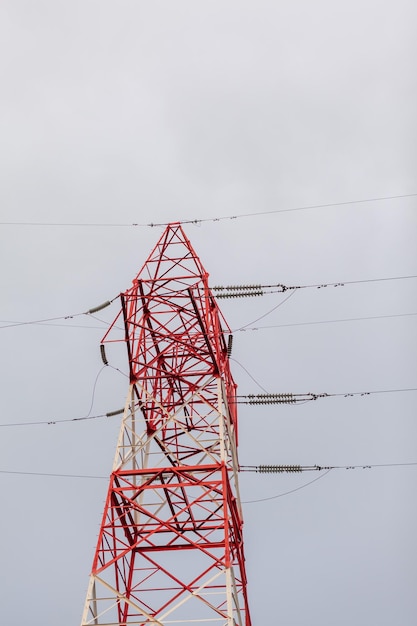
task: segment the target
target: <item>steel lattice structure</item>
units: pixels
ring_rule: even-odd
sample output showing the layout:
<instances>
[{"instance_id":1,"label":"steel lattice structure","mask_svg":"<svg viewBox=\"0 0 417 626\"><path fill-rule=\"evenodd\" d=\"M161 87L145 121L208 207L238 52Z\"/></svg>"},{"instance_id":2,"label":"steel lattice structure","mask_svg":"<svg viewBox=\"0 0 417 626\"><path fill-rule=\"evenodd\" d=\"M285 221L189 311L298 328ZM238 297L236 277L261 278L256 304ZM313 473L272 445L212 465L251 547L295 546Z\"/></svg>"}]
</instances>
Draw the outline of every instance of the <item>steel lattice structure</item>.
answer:
<instances>
[{"instance_id":1,"label":"steel lattice structure","mask_svg":"<svg viewBox=\"0 0 417 626\"><path fill-rule=\"evenodd\" d=\"M171 224L166 229L130 288L121 295L122 309L101 343L122 340L126 342L130 369L130 384L82 619L81 626L101 625L105 626L210 624L222 626L251 626L247 599L242 530L242 515L238 486L236 387L229 368L230 331L208 286L208 275L179 224ZM123 325L123 338L114 336Z\"/></svg>"}]
</instances>

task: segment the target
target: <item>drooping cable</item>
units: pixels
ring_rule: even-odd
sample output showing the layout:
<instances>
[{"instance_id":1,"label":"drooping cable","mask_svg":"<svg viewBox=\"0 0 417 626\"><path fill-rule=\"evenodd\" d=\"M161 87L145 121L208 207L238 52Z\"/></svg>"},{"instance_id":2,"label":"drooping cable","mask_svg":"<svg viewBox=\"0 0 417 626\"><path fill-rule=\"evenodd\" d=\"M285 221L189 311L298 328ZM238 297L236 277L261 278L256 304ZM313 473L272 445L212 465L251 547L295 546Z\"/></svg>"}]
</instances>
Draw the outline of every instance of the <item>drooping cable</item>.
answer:
<instances>
[{"instance_id":1,"label":"drooping cable","mask_svg":"<svg viewBox=\"0 0 417 626\"><path fill-rule=\"evenodd\" d=\"M280 473L284 472L293 473L297 473L307 471L314 471L323 472L325 473L309 482L287 492L270 497L241 502L244 504L272 500L297 491L304 488L328 474L331 470L344 469L349 470L360 469L385 468L400 467L417 466L417 462L409 462L407 463L391 463L363 465L337 466L269 466L275 467L289 468L293 467L298 469L288 469L278 470L272 473ZM89 475L48 472L20 471L10 470L0 470L0 474L7 475L18 475L48 477L80 478L95 479L108 479L108 476ZM268 466L241 466L239 472L256 472L265 474L267 471L260 472L256 468Z\"/></svg>"},{"instance_id":2,"label":"drooping cable","mask_svg":"<svg viewBox=\"0 0 417 626\"><path fill-rule=\"evenodd\" d=\"M248 327L264 318L268 316L280 307L292 297L296 292L297 291L292 291L289 295L280 302L265 313L259 317L254 320L251 321L237 329L237 331L243 331Z\"/></svg>"},{"instance_id":3,"label":"drooping cable","mask_svg":"<svg viewBox=\"0 0 417 626\"><path fill-rule=\"evenodd\" d=\"M322 471L342 469L348 470L361 469L369 469L387 467L398 467L417 466L417 461L415 462L393 463L372 464L350 465L259 465L255 466L249 465L242 465L239 467L239 471L244 472L249 472L265 474L270 473L297 473L313 471L321 472Z\"/></svg>"},{"instance_id":4,"label":"drooping cable","mask_svg":"<svg viewBox=\"0 0 417 626\"><path fill-rule=\"evenodd\" d=\"M320 475L312 480L300 486L285 492L274 495L269 497L243 501L242 504L249 504L263 502L277 499L296 492L301 490L320 480L333 470L329 469L325 473Z\"/></svg>"},{"instance_id":5,"label":"drooping cable","mask_svg":"<svg viewBox=\"0 0 417 626\"><path fill-rule=\"evenodd\" d=\"M234 329L233 332L244 332L264 330L276 328L283 328L301 326L317 325L339 323L343 323L357 321L362 321L382 319L388 319L395 318L416 316L417 312L410 313L406 313L387 315L367 316L352 318L337 319L290 323L255 327L250 327L246 326L241 328Z\"/></svg>"},{"instance_id":6,"label":"drooping cable","mask_svg":"<svg viewBox=\"0 0 417 626\"><path fill-rule=\"evenodd\" d=\"M22 427L26 426L47 425L55 425L63 423L78 422L100 419L101 418L108 418L123 413L123 409L119 409L117 410L108 412L96 415L85 416L73 418L63 419L56 419L52 418L48 420L44 420L28 422L18 422L6 423L0 424L0 428L5 427Z\"/></svg>"},{"instance_id":7,"label":"drooping cable","mask_svg":"<svg viewBox=\"0 0 417 626\"><path fill-rule=\"evenodd\" d=\"M94 404L96 389L99 378L106 366L104 364L100 369L95 378L92 389L91 401L89 409L86 415L79 417L63 419L57 419L51 418L47 420L43 420L28 422L24 422L0 423L0 427L15 427L45 425L54 425L62 423L79 422L99 419L106 417L112 417L117 415L123 413L124 409L120 409L96 415L91 415ZM116 368L111 367L122 374L124 374Z\"/></svg>"},{"instance_id":8,"label":"drooping cable","mask_svg":"<svg viewBox=\"0 0 417 626\"><path fill-rule=\"evenodd\" d=\"M26 475L45 477L73 478L94 479L104 479L108 480L108 476L87 475L77 474L54 473L42 472L34 472L16 471L0 470L0 474L7 475Z\"/></svg>"},{"instance_id":9,"label":"drooping cable","mask_svg":"<svg viewBox=\"0 0 417 626\"><path fill-rule=\"evenodd\" d=\"M363 397L378 394L413 392L417 391L417 388L410 388L389 389L385 389L366 391L335 393L272 393L258 394L236 395L236 404L257 405L288 404L294 404L307 402L325 398L336 397L341 397L345 398L357 396Z\"/></svg>"},{"instance_id":10,"label":"drooping cable","mask_svg":"<svg viewBox=\"0 0 417 626\"><path fill-rule=\"evenodd\" d=\"M231 298L264 295L270 293L283 293L290 290L290 295L265 314L243 326L234 330L233 332L254 331L265 329L322 324L369 320L400 317L415 316L416 312L352 318L312 321L255 327L249 327L253 324L267 316L287 301L297 290L311 288L320 288L332 286L343 286L351 284L401 280L417 278L417 274L408 276L394 277L339 282L323 284L291 286L277 285L278 289L271 291L263 291L259 289L250 290L251 285L240 285L221 287L212 287L212 291L219 290L216 294L216 298ZM0 320L0 329L31 325L48 326L59 326L69 328L99 329L102 327L68 324L60 324L52 323L62 320L69 320L83 316L87 316L107 326L107 321L98 318L94 313L112 304L117 297L87 311L78 313L34 320L22 321ZM224 293L220 290L232 290ZM259 285L259 287L268 287Z\"/></svg>"},{"instance_id":11,"label":"drooping cable","mask_svg":"<svg viewBox=\"0 0 417 626\"><path fill-rule=\"evenodd\" d=\"M322 204L300 206L289 208L278 209L267 211L262 211L215 217L175 220L174 223L183 225L188 224L197 225L208 222L218 222L228 220L234 220L244 218L257 217L282 213L305 211L315 210L319 209L377 202L416 197L417 193L409 193L390 196L384 196ZM97 222L89 223L83 223L69 222L65 223L49 222L12 222L2 221L0 226L70 227L137 227L165 227L174 222L139 223L101 223Z\"/></svg>"},{"instance_id":12,"label":"drooping cable","mask_svg":"<svg viewBox=\"0 0 417 626\"><path fill-rule=\"evenodd\" d=\"M287 291L292 291L304 289L321 289L329 287L344 287L348 285L363 284L381 282L415 279L417 275L410 275L406 276L388 277L380 278L355 280L339 282L320 283L316 284L294 285L288 286L280 283L276 284L235 285L219 286L211 287L215 293L217 298L227 298L248 297L259 296L276 293L284 293Z\"/></svg>"},{"instance_id":13,"label":"drooping cable","mask_svg":"<svg viewBox=\"0 0 417 626\"><path fill-rule=\"evenodd\" d=\"M259 405L288 404L293 405L330 397L341 397L345 398L357 396L369 396L373 394L395 393L406 392L416 392L417 388L404 388L402 389L393 389L359 392L342 393L302 394L281 393L273 394L248 394L247 396L239 395L236 400L236 404ZM80 417L61 419L49 418L51 419L29 422L15 422L0 424L0 427L17 427L41 425L55 425L63 423L89 421L114 416L123 413L123 409L116 410L96 415L88 415ZM239 364L255 382L263 389L264 389L240 363ZM109 366L118 372L126 378L129 376L117 368ZM233 360L238 363L234 358Z\"/></svg>"},{"instance_id":14,"label":"drooping cable","mask_svg":"<svg viewBox=\"0 0 417 626\"><path fill-rule=\"evenodd\" d=\"M229 357L231 361L232 361L238 364L246 373L258 386L261 389L266 393L268 393L266 389L260 384L248 370L245 366L236 359L232 357Z\"/></svg>"},{"instance_id":15,"label":"drooping cable","mask_svg":"<svg viewBox=\"0 0 417 626\"><path fill-rule=\"evenodd\" d=\"M40 325L55 321L73 319L77 317L84 316L89 316L94 317L93 313L97 312L111 305L119 296L116 297L86 311L68 315L54 317L35 320L19 322L15 322L7 323L1 326L0 325L0 329L9 328L28 325Z\"/></svg>"}]
</instances>

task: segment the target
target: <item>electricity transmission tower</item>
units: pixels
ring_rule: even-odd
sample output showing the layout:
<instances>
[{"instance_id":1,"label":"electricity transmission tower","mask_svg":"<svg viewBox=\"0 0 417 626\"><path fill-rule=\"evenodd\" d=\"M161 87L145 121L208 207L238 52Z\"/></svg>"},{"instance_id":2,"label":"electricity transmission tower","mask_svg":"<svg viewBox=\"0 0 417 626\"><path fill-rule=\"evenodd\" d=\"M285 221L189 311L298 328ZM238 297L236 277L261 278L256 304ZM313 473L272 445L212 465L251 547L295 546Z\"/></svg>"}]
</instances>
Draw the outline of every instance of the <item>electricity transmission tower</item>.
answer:
<instances>
[{"instance_id":1,"label":"electricity transmission tower","mask_svg":"<svg viewBox=\"0 0 417 626\"><path fill-rule=\"evenodd\" d=\"M208 275L179 224L169 224L130 288L121 294L122 310L103 339L102 354L106 361L104 346L108 341L126 341L130 371L130 383L82 619L81 626L186 625L251 626L247 597L242 528L242 514L238 486L236 388L230 370L231 333L208 286Z\"/></svg>"}]
</instances>

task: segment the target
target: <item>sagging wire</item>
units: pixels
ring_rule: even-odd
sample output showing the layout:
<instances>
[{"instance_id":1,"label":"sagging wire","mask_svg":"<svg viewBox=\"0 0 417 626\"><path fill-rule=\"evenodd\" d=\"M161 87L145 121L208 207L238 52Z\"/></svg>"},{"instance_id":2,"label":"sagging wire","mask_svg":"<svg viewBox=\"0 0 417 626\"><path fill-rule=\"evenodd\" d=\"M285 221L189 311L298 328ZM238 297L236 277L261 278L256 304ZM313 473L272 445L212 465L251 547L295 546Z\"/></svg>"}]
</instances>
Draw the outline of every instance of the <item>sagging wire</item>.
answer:
<instances>
[{"instance_id":1,"label":"sagging wire","mask_svg":"<svg viewBox=\"0 0 417 626\"><path fill-rule=\"evenodd\" d=\"M105 368L104 364L96 375L93 385L90 406L87 414L80 417L64 419L52 419L29 422L17 422L0 424L0 427L28 426L43 425L54 425L62 423L77 422L99 419L106 417L108 418L116 416L124 412L124 409L120 409L96 415L91 415L94 404L96 388L100 376ZM111 367L122 373L117 368Z\"/></svg>"},{"instance_id":2,"label":"sagging wire","mask_svg":"<svg viewBox=\"0 0 417 626\"><path fill-rule=\"evenodd\" d=\"M73 418L63 419L52 419L40 421L26 422L17 422L0 424L0 428L5 427L20 427L25 426L48 425L55 425L63 423L77 422L100 419L101 418L109 418L123 413L125 409L117 409L117 410L108 412L96 415L92 415Z\"/></svg>"},{"instance_id":3,"label":"sagging wire","mask_svg":"<svg viewBox=\"0 0 417 626\"><path fill-rule=\"evenodd\" d=\"M243 501L242 504L256 503L276 499L298 491L308 486L321 479L334 469L367 469L377 467L416 466L417 462L410 463L398 463L382 464L363 466L330 466L326 467L316 466L320 469L316 471L324 471L324 473L310 481L300 486L283 493L268 497L254 500ZM108 476L91 475L71 474L45 472L23 471L0 470L0 474L5 475L26 475L45 477L81 478L90 479L104 479L108 480ZM308 471L302 466L301 471ZM252 470L245 470L241 469L240 471L254 471ZM285 467L292 467L290 466L282 466Z\"/></svg>"},{"instance_id":4,"label":"sagging wire","mask_svg":"<svg viewBox=\"0 0 417 626\"><path fill-rule=\"evenodd\" d=\"M301 285L287 286L282 284L272 285L244 285L216 286L212 288L217 298L227 298L250 297L260 296L273 293L283 293L287 291L291 291L291 295L300 289L315 288L319 289L332 286L336 287L354 284L386 281L401 280L417 278L417 275L371 279L307 285ZM107 324L107 322L96 317L94 313L99 312L114 302L120 296L118 296L86 311L68 315L18 322L4 320L0 329L29 325L61 326L61 324L52 324L51 322L62 320L68 320L85 315L97 320L101 323ZM237 331L252 330L257 330L265 328L272 328L341 322L394 317L399 317L416 315L416 313L412 313L366 317L342 319L338 320L327 320L314 322L294 323L262 327L248 328L250 324L254 323L267 316L287 300L289 296L269 312L246 325L235 330ZM62 326L69 327L84 327L66 324ZM85 326L87 328L99 328L97 327ZM265 291L268 287L269 291Z\"/></svg>"},{"instance_id":5,"label":"sagging wire","mask_svg":"<svg viewBox=\"0 0 417 626\"><path fill-rule=\"evenodd\" d=\"M339 394L290 394L286 393L282 394L250 394L247 396L237 396L237 404L263 405L274 404L302 404L309 401L329 397L340 397L347 398L355 396L369 396L373 394L393 393L404 392L416 392L417 388L406 388L400 389L381 390L365 392L358 392ZM122 408L118 410L92 416L90 415L75 418L63 419L51 419L42 421L26 422L17 422L0 424L0 427L28 426L39 425L53 425L63 423L84 421L116 416L124 412ZM129 377L124 372L110 365L111 368L117 371L125 377ZM248 398L248 401L241 400L241 398ZM105 368L101 368L100 373ZM306 399L306 395L310 397ZM262 399L266 396L266 400Z\"/></svg>"},{"instance_id":6,"label":"sagging wire","mask_svg":"<svg viewBox=\"0 0 417 626\"><path fill-rule=\"evenodd\" d=\"M107 476L89 475L75 474L53 473L46 472L20 471L16 471L0 470L0 474L5 475L27 475L45 477L73 478L94 479L104 479L108 480L110 478Z\"/></svg>"},{"instance_id":7,"label":"sagging wire","mask_svg":"<svg viewBox=\"0 0 417 626\"><path fill-rule=\"evenodd\" d=\"M290 393L272 393L258 394L236 395L236 404L257 405L286 404L292 404L303 403L320 399L334 397L341 397L346 398L358 396L363 397L377 394L392 393L413 392L417 391L417 388L403 388L399 389L392 389L352 392L338 393L302 393L298 394Z\"/></svg>"},{"instance_id":8,"label":"sagging wire","mask_svg":"<svg viewBox=\"0 0 417 626\"><path fill-rule=\"evenodd\" d=\"M396 467L417 466L417 460L416 462L394 463L371 464L349 465L340 465L336 466L326 465L242 465L238 468L240 472L249 472L266 474L267 473L296 473L314 471L327 471L341 469L349 470L360 469L369 469L385 467Z\"/></svg>"},{"instance_id":9,"label":"sagging wire","mask_svg":"<svg viewBox=\"0 0 417 626\"><path fill-rule=\"evenodd\" d=\"M247 504L263 502L277 499L291 494L301 490L322 479L333 470L329 469L329 470L310 481L298 487L292 489L288 491L274 495L269 497L251 500L243 501L242 504Z\"/></svg>"},{"instance_id":10,"label":"sagging wire","mask_svg":"<svg viewBox=\"0 0 417 626\"><path fill-rule=\"evenodd\" d=\"M251 321L237 329L235 330L238 331L243 331L253 324L268 316L280 307L292 297L296 292L297 291L291 291L289 295L287 296L280 302L265 313L263 314L259 317L254 320Z\"/></svg>"},{"instance_id":11,"label":"sagging wire","mask_svg":"<svg viewBox=\"0 0 417 626\"><path fill-rule=\"evenodd\" d=\"M324 324L343 323L357 321L361 321L385 319L416 316L417 312L413 312L411 313L407 313L387 315L382 315L362 317L353 318L337 319L315 321L292 323L280 324L255 327L248 327L247 324L244 328L237 329L233 332L244 331L242 332L251 331L256 331L269 329L282 328L301 326L320 325Z\"/></svg>"},{"instance_id":12,"label":"sagging wire","mask_svg":"<svg viewBox=\"0 0 417 626\"><path fill-rule=\"evenodd\" d=\"M267 394L268 393L266 389L260 384L248 370L245 366L236 359L230 356L230 360L239 365L246 373L255 383L261 389Z\"/></svg>"},{"instance_id":13,"label":"sagging wire","mask_svg":"<svg viewBox=\"0 0 417 626\"><path fill-rule=\"evenodd\" d=\"M300 206L289 208L255 212L225 216L176 220L171 222L143 223L73 223L33 222L0 222L0 226L34 226L43 227L47 226L52 227L150 227L164 227L173 223L182 225L186 224L195 225L200 225L206 222L218 222L226 220L234 220L242 218L255 217L289 212L304 211L341 206L345 206L398 199L416 197L417 193L409 193L390 196L384 196L322 204Z\"/></svg>"},{"instance_id":14,"label":"sagging wire","mask_svg":"<svg viewBox=\"0 0 417 626\"><path fill-rule=\"evenodd\" d=\"M103 365L96 376L93 386L92 393L91 402L89 410L85 417L88 418L91 414L94 405L95 395L97 385L99 378L101 374L105 368L105 366Z\"/></svg>"},{"instance_id":15,"label":"sagging wire","mask_svg":"<svg viewBox=\"0 0 417 626\"><path fill-rule=\"evenodd\" d=\"M44 319L27 321L21 322L16 322L8 323L4 325L0 326L0 329L9 328L28 325L41 325L45 323L61 320L67 320L76 318L84 315L94 317L93 314L111 305L119 296L119 294L112 299L108 300L101 304L86 311L69 315L53 317Z\"/></svg>"},{"instance_id":16,"label":"sagging wire","mask_svg":"<svg viewBox=\"0 0 417 626\"><path fill-rule=\"evenodd\" d=\"M341 206L345 206L375 202L413 197L417 196L417 193L412 193L410 194L403 194L399 195L378 197L356 200L345 201L334 203L301 206L289 208L279 209L226 216L197 219L191 219L181 220L175 223L182 224L190 224L199 225L205 222L218 222L226 220L233 220L250 217L255 217L282 213L304 211ZM137 226L160 227L168 226L171 222L161 222L163 223L133 224L131 226Z\"/></svg>"},{"instance_id":17,"label":"sagging wire","mask_svg":"<svg viewBox=\"0 0 417 626\"><path fill-rule=\"evenodd\" d=\"M321 289L331 287L344 287L348 285L370 283L399 280L413 279L417 278L417 275L410 275L406 276L389 277L348 281L288 286L280 283L276 284L268 284L264 285L260 284L217 286L211 287L215 293L216 297L225 299L229 298L260 296L276 293L284 293L287 291L293 291L303 289Z\"/></svg>"}]
</instances>

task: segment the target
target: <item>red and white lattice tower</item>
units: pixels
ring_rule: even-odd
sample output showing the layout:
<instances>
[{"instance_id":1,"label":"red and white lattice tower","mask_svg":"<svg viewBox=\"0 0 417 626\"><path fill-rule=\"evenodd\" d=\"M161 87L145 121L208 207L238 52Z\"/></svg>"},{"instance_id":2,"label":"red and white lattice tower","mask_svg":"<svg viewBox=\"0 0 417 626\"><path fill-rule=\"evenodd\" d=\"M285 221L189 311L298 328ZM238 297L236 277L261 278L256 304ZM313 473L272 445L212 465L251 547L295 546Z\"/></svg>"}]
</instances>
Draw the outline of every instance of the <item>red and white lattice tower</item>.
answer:
<instances>
[{"instance_id":1,"label":"red and white lattice tower","mask_svg":"<svg viewBox=\"0 0 417 626\"><path fill-rule=\"evenodd\" d=\"M81 626L171 625L250 626L242 535L242 515L238 486L236 388L229 367L230 331L208 286L208 275L179 224L171 224L167 228L130 288L121 295L122 310L103 339L103 344L118 339L113 337L123 325L123 339L127 346L130 370L130 384L82 619Z\"/></svg>"}]
</instances>

